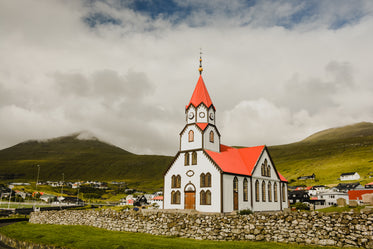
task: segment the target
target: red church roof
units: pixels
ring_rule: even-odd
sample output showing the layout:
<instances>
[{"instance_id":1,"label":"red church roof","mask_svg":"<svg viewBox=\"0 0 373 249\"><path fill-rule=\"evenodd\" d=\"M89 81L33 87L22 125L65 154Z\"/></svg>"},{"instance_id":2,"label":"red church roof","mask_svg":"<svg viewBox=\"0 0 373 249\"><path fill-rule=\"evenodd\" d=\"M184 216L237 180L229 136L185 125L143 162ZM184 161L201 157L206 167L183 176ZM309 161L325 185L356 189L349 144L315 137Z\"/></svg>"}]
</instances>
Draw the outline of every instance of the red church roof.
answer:
<instances>
[{"instance_id":1,"label":"red church roof","mask_svg":"<svg viewBox=\"0 0 373 249\"><path fill-rule=\"evenodd\" d=\"M187 110L191 104L192 105L195 107L196 107L202 103L204 103L207 107L208 109L212 104L212 102L206 87L203 80L201 74L197 83L194 91L190 101L188 105L186 107Z\"/></svg>"},{"instance_id":2,"label":"red church roof","mask_svg":"<svg viewBox=\"0 0 373 249\"><path fill-rule=\"evenodd\" d=\"M208 124L209 123L196 123L196 126L197 124L199 128L203 131L204 131Z\"/></svg>"},{"instance_id":3,"label":"red church roof","mask_svg":"<svg viewBox=\"0 0 373 249\"><path fill-rule=\"evenodd\" d=\"M221 169L223 172L251 176L259 158L266 146L261 146L242 148L235 148L223 145L220 145L220 152L216 152L208 150L205 150L208 154ZM287 180L279 173L278 173L281 181L287 182Z\"/></svg>"}]
</instances>

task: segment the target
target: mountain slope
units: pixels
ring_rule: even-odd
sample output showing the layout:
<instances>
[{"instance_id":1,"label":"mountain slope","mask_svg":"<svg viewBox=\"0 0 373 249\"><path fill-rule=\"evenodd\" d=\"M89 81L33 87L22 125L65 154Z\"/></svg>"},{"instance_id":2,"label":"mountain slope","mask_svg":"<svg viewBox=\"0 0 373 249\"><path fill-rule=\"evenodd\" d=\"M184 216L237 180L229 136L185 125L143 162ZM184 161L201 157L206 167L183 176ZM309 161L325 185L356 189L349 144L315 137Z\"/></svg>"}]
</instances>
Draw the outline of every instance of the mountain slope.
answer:
<instances>
[{"instance_id":1,"label":"mountain slope","mask_svg":"<svg viewBox=\"0 0 373 249\"><path fill-rule=\"evenodd\" d=\"M61 180L63 172L67 181L74 180L127 180L136 185L151 185L160 187L163 183L163 173L171 161L172 157L163 156L141 155L136 155L115 146L104 143L95 138L87 139L79 139L79 134L72 135L43 141L28 141L0 151L0 179L7 180L17 179L22 180L36 181L37 167L36 165L40 165L40 180Z\"/></svg>"},{"instance_id":2,"label":"mountain slope","mask_svg":"<svg viewBox=\"0 0 373 249\"><path fill-rule=\"evenodd\" d=\"M269 150L277 168L287 179L295 184L336 184L340 182L338 179L341 173L357 171L362 177L361 182L365 183L373 180L368 178L373 169L373 124L364 122L352 125L325 130L314 134L307 138L299 142L285 145L274 146L270 146ZM317 181L308 183L303 181L297 181L298 176L311 175L316 173Z\"/></svg>"}]
</instances>

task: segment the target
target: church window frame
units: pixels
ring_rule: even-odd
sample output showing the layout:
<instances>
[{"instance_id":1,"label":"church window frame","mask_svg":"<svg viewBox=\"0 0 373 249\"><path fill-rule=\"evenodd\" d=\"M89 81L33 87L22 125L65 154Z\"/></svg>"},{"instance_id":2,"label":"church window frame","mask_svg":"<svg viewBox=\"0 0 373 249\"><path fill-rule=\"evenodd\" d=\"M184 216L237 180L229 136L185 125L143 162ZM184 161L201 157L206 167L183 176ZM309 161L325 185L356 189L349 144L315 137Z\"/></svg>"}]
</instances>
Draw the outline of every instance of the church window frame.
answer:
<instances>
[{"instance_id":1,"label":"church window frame","mask_svg":"<svg viewBox=\"0 0 373 249\"><path fill-rule=\"evenodd\" d=\"M238 192L238 178L236 177L234 177L233 182L233 192Z\"/></svg>"},{"instance_id":2,"label":"church window frame","mask_svg":"<svg viewBox=\"0 0 373 249\"><path fill-rule=\"evenodd\" d=\"M206 184L205 181L206 180L205 175L203 172L200 176L200 187L205 187Z\"/></svg>"},{"instance_id":3,"label":"church window frame","mask_svg":"<svg viewBox=\"0 0 373 249\"><path fill-rule=\"evenodd\" d=\"M194 142L194 131L192 130L191 129L188 133L188 142Z\"/></svg>"},{"instance_id":4,"label":"church window frame","mask_svg":"<svg viewBox=\"0 0 373 249\"><path fill-rule=\"evenodd\" d=\"M175 191L173 190L171 193L171 204L180 204L181 196L181 194L179 190Z\"/></svg>"},{"instance_id":5,"label":"church window frame","mask_svg":"<svg viewBox=\"0 0 373 249\"><path fill-rule=\"evenodd\" d=\"M268 201L271 202L272 202L272 186L271 182L268 182Z\"/></svg>"},{"instance_id":6,"label":"church window frame","mask_svg":"<svg viewBox=\"0 0 373 249\"><path fill-rule=\"evenodd\" d=\"M212 131L210 131L209 136L209 141L212 143L214 143L214 132Z\"/></svg>"},{"instance_id":7,"label":"church window frame","mask_svg":"<svg viewBox=\"0 0 373 249\"><path fill-rule=\"evenodd\" d=\"M273 186L274 198L274 202L278 202L278 194L277 183L275 182Z\"/></svg>"},{"instance_id":8,"label":"church window frame","mask_svg":"<svg viewBox=\"0 0 373 249\"><path fill-rule=\"evenodd\" d=\"M243 201L247 201L246 202L248 201L248 182L247 178L244 178L243 185Z\"/></svg>"},{"instance_id":9,"label":"church window frame","mask_svg":"<svg viewBox=\"0 0 373 249\"><path fill-rule=\"evenodd\" d=\"M259 180L256 180L255 185L255 198L256 202L259 202L260 200L259 185Z\"/></svg>"},{"instance_id":10,"label":"church window frame","mask_svg":"<svg viewBox=\"0 0 373 249\"><path fill-rule=\"evenodd\" d=\"M285 202L286 201L286 197L285 192L286 194L286 188L284 183L282 183L282 201Z\"/></svg>"},{"instance_id":11,"label":"church window frame","mask_svg":"<svg viewBox=\"0 0 373 249\"><path fill-rule=\"evenodd\" d=\"M181 186L181 176L179 175L172 175L171 180L171 188L180 188Z\"/></svg>"},{"instance_id":12,"label":"church window frame","mask_svg":"<svg viewBox=\"0 0 373 249\"><path fill-rule=\"evenodd\" d=\"M197 165L197 153L198 152L194 151L192 153L192 165Z\"/></svg>"},{"instance_id":13,"label":"church window frame","mask_svg":"<svg viewBox=\"0 0 373 249\"><path fill-rule=\"evenodd\" d=\"M271 175L271 167L269 164L267 167L267 176L270 177Z\"/></svg>"},{"instance_id":14,"label":"church window frame","mask_svg":"<svg viewBox=\"0 0 373 249\"><path fill-rule=\"evenodd\" d=\"M184 165L186 166L190 165L190 156L188 152L187 151L184 155Z\"/></svg>"},{"instance_id":15,"label":"church window frame","mask_svg":"<svg viewBox=\"0 0 373 249\"><path fill-rule=\"evenodd\" d=\"M266 186L265 181L262 181L262 202L266 202Z\"/></svg>"},{"instance_id":16,"label":"church window frame","mask_svg":"<svg viewBox=\"0 0 373 249\"><path fill-rule=\"evenodd\" d=\"M211 173L207 172L209 173L204 174L206 173L201 173L200 178L200 187L211 187Z\"/></svg>"}]
</instances>

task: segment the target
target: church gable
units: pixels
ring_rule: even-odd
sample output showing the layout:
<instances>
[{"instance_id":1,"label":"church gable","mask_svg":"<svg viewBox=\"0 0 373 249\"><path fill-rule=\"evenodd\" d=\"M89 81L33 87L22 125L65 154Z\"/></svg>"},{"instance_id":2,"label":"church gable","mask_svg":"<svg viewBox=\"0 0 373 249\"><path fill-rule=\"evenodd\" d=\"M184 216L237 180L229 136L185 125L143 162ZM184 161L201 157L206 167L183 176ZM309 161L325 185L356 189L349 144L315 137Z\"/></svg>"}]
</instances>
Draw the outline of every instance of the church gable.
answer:
<instances>
[{"instance_id":1,"label":"church gable","mask_svg":"<svg viewBox=\"0 0 373 249\"><path fill-rule=\"evenodd\" d=\"M202 135L202 131L195 123L193 124L187 125L180 134L180 150L185 151L183 150L188 150L201 149L202 147L202 141L203 137Z\"/></svg>"}]
</instances>

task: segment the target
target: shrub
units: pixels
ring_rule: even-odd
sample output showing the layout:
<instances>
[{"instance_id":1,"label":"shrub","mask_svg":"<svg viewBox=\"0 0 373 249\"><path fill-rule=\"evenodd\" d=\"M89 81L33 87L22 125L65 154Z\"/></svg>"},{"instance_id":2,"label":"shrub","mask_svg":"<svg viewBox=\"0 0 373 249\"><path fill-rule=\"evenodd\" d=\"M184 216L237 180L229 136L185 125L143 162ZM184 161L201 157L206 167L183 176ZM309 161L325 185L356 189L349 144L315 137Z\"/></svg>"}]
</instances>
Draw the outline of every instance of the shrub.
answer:
<instances>
[{"instance_id":1,"label":"shrub","mask_svg":"<svg viewBox=\"0 0 373 249\"><path fill-rule=\"evenodd\" d=\"M253 213L252 210L248 209L243 209L245 210L241 210L237 213L240 215L248 215Z\"/></svg>"}]
</instances>

